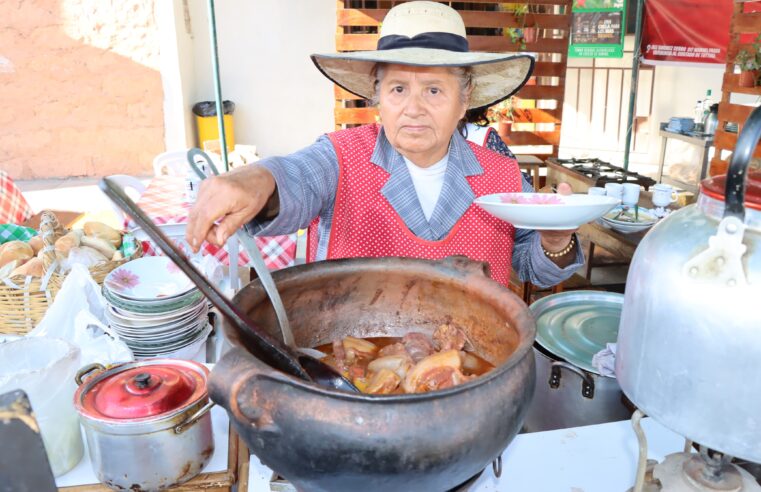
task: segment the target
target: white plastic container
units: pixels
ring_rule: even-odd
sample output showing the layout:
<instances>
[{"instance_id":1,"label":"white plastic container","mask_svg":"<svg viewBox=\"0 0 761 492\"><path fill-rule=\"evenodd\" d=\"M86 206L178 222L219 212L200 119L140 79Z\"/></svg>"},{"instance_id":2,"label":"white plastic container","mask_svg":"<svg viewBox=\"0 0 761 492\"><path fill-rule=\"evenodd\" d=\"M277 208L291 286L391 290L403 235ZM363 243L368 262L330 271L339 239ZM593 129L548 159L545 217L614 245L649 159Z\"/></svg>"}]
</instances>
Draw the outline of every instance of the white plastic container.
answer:
<instances>
[{"instance_id":1,"label":"white plastic container","mask_svg":"<svg viewBox=\"0 0 761 492\"><path fill-rule=\"evenodd\" d=\"M27 393L40 429L50 465L55 476L63 475L79 463L83 455L83 446L78 416L73 406L73 398L76 387L74 379L80 364L80 349L62 339L39 337L31 337L0 344L0 393L4 393L17 389L22 389Z\"/></svg>"}]
</instances>

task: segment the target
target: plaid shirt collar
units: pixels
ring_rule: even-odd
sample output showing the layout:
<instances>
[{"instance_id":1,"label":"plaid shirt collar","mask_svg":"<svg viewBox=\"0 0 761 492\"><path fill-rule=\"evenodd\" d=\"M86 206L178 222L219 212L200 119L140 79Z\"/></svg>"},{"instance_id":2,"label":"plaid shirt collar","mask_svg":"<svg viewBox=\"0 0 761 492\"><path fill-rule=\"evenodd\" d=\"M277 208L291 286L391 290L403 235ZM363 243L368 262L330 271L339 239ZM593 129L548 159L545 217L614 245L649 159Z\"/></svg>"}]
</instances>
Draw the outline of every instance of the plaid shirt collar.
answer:
<instances>
[{"instance_id":1,"label":"plaid shirt collar","mask_svg":"<svg viewBox=\"0 0 761 492\"><path fill-rule=\"evenodd\" d=\"M394 149L386 137L383 127L381 127L371 159L372 163L380 167L390 174L389 178L381 192L411 231L420 238L432 241L439 240L446 236L467 210L476 196L465 177L483 174L483 169L465 139L456 131L450 141L446 173L440 196L429 222L425 217L412 181L402 155Z\"/></svg>"}]
</instances>

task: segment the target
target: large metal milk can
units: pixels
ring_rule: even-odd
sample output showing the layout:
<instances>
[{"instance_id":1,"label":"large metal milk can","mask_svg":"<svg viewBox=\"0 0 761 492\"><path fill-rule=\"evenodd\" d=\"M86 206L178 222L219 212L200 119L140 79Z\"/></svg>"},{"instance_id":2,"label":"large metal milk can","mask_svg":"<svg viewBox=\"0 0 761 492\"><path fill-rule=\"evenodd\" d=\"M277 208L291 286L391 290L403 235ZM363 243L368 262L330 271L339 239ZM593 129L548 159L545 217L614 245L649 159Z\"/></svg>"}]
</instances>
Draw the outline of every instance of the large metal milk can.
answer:
<instances>
[{"instance_id":1,"label":"large metal milk can","mask_svg":"<svg viewBox=\"0 0 761 492\"><path fill-rule=\"evenodd\" d=\"M674 212L655 226L639 245L630 267L618 339L616 370L618 380L626 396L646 413L679 434L708 447L755 462L761 462L761 173L748 173L749 163L761 135L761 108L756 108L743 127L726 176L715 177L703 181L697 203Z\"/></svg>"}]
</instances>

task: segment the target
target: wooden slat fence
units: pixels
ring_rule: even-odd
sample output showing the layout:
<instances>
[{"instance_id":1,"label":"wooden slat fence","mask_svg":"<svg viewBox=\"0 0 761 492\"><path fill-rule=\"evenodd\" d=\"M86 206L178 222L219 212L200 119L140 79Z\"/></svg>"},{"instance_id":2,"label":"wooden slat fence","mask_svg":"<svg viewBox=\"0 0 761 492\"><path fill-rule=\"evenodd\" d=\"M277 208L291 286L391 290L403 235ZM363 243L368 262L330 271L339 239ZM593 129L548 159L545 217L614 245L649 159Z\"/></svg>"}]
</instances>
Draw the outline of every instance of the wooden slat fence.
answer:
<instances>
[{"instance_id":1,"label":"wooden slat fence","mask_svg":"<svg viewBox=\"0 0 761 492\"><path fill-rule=\"evenodd\" d=\"M512 146L542 146L531 152L544 157L557 155L559 145L571 17L571 0L527 0L507 4L493 0L480 0L468 2L444 2L459 11L465 23L471 50L497 52L522 52L535 53L537 58L534 74L527 85L515 95L522 101L515 110L513 130L505 140ZM337 18L336 47L338 51L373 50L377 43L379 25L389 9L402 1L364 0L337 0ZM378 111L359 98L335 86L335 129L375 122ZM538 30L537 39L525 43L513 42L507 34L507 29L533 27ZM528 13L517 15L506 6L526 5Z\"/></svg>"},{"instance_id":2,"label":"wooden slat fence","mask_svg":"<svg viewBox=\"0 0 761 492\"><path fill-rule=\"evenodd\" d=\"M734 61L739 51L744 49L752 53L754 49L752 45L741 43L741 35L752 34L755 38L761 31L761 12L749 12L744 3L734 3L734 9L730 27L730 40L727 52L727 63L722 86L722 97L719 104L718 125L714 142L716 151L711 162L709 175L725 174L733 150L736 144L739 131L752 110L753 106L735 103L739 95L761 96L761 86L749 88L738 86L739 74L734 73L735 65ZM738 124L737 132L727 130L726 124ZM761 157L761 147L757 147L754 156Z\"/></svg>"}]
</instances>

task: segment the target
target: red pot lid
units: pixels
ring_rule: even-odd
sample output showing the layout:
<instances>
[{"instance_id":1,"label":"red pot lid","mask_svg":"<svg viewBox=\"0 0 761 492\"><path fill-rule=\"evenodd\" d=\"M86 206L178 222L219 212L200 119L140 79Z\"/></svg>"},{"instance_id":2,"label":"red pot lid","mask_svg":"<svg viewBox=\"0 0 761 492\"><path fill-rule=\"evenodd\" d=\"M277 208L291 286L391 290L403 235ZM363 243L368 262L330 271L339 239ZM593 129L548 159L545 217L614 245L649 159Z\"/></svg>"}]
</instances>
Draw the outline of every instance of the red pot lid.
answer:
<instances>
[{"instance_id":1,"label":"red pot lid","mask_svg":"<svg viewBox=\"0 0 761 492\"><path fill-rule=\"evenodd\" d=\"M92 417L122 420L141 419L160 416L188 406L206 395L206 367L186 361L168 362L160 364L140 365L115 372L96 382L87 392L81 400L82 411Z\"/></svg>"},{"instance_id":2,"label":"red pot lid","mask_svg":"<svg viewBox=\"0 0 761 492\"><path fill-rule=\"evenodd\" d=\"M755 210L761 210L761 172L756 171L749 173L745 195L745 206ZM721 175L706 179L701 182L701 193L718 200L724 202L725 198L726 175Z\"/></svg>"}]
</instances>

